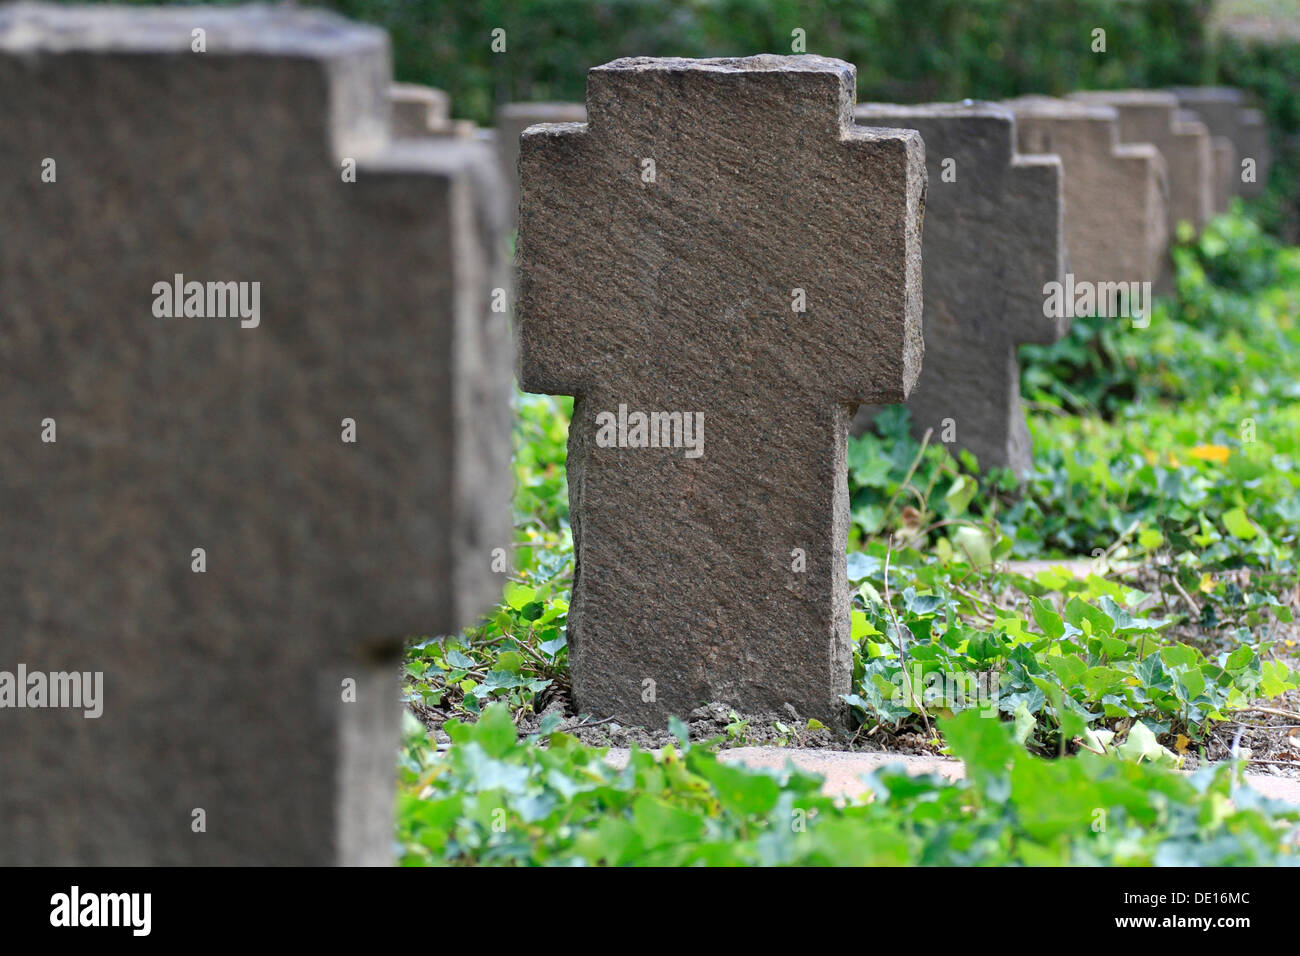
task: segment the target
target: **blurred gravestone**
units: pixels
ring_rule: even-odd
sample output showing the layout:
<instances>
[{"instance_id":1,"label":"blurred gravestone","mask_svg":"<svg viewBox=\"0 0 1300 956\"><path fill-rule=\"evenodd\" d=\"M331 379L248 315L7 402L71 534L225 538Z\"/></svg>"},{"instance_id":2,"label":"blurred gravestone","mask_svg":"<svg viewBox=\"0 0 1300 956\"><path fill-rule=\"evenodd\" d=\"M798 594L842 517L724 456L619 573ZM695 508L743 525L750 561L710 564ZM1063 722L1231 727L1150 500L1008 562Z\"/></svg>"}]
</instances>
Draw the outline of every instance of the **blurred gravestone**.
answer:
<instances>
[{"instance_id":1,"label":"blurred gravestone","mask_svg":"<svg viewBox=\"0 0 1300 956\"><path fill-rule=\"evenodd\" d=\"M1054 156L1017 156L1015 120L1009 109L992 104L934 104L917 106L859 105L854 116L861 126L917 129L925 142L928 180L923 258L925 360L920 378L907 402L915 435L932 432L932 440L971 450L983 468L1006 467L1022 474L1031 464L1032 448L1020 399L1018 344L1055 342L1070 325L1066 317L1044 317L1045 284L1063 280L1063 210L1060 161ZM855 422L859 427L872 409L864 406Z\"/></svg>"},{"instance_id":2,"label":"blurred gravestone","mask_svg":"<svg viewBox=\"0 0 1300 956\"><path fill-rule=\"evenodd\" d=\"M519 205L519 179L518 162L521 134L527 127L538 124L583 123L587 120L584 104L578 103L554 102L525 102L508 104L499 109L496 118L497 141L502 169L503 178L509 186L509 208L513 223L517 228Z\"/></svg>"},{"instance_id":3,"label":"blurred gravestone","mask_svg":"<svg viewBox=\"0 0 1300 956\"><path fill-rule=\"evenodd\" d=\"M380 31L322 13L280 8L141 8L16 6L0 10L0 204L7 220L0 248L1 439L12 454L0 482L6 545L0 556L0 663L43 672L102 672L102 715L87 719L81 709L0 709L0 862L7 864L376 864L390 859L402 637L452 631L494 600L502 577L490 573L492 547L508 546L509 332L487 304L502 275L496 161L487 146L457 141L388 143L388 41Z\"/></svg>"},{"instance_id":4,"label":"blurred gravestone","mask_svg":"<svg viewBox=\"0 0 1300 956\"><path fill-rule=\"evenodd\" d=\"M1242 109L1239 115L1239 128L1237 141L1238 167L1234 177L1234 189L1241 195L1248 198L1257 196L1262 193L1267 183L1272 161L1272 154L1269 130L1265 114L1259 109ZM1254 179L1250 180L1243 178L1242 161L1247 158L1254 160Z\"/></svg>"},{"instance_id":5,"label":"blurred gravestone","mask_svg":"<svg viewBox=\"0 0 1300 956\"><path fill-rule=\"evenodd\" d=\"M1244 94L1238 89L1227 87L1175 87L1172 91L1184 108L1195 113L1215 137L1223 137L1232 142L1236 152L1231 178L1233 195L1256 196L1263 190L1271 163L1271 149L1268 138L1268 131L1263 115L1259 110L1247 108ZM1254 181L1243 181L1241 162L1244 158L1254 160Z\"/></svg>"},{"instance_id":6,"label":"blurred gravestone","mask_svg":"<svg viewBox=\"0 0 1300 956\"><path fill-rule=\"evenodd\" d=\"M445 136L472 138L476 135L476 128L472 121L451 119L449 98L443 90L415 84L397 83L389 86L389 98L392 110L392 134L395 139L403 139Z\"/></svg>"},{"instance_id":7,"label":"blurred gravestone","mask_svg":"<svg viewBox=\"0 0 1300 956\"><path fill-rule=\"evenodd\" d=\"M1050 97L1028 96L1003 102L1016 116L1017 146L1022 153L1058 155L1062 166L1065 219L1066 268L1078 280L1095 284L1119 281L1157 281L1167 270L1167 186L1164 163L1158 151L1151 145L1121 145L1118 141L1118 114L1110 107L1086 105Z\"/></svg>"},{"instance_id":8,"label":"blurred gravestone","mask_svg":"<svg viewBox=\"0 0 1300 956\"><path fill-rule=\"evenodd\" d=\"M848 63L814 56L761 56L726 60L623 59L589 71L586 125L534 126L522 136L518 327L523 389L576 396L567 458L576 566L568 632L576 705L585 711L656 723L714 700L752 712L780 712L788 702L804 717L841 720L851 672L846 557L848 522L846 445L852 405L904 401L921 363L921 209L925 186L923 147L916 132L863 129L852 124L855 71Z\"/></svg>"},{"instance_id":9,"label":"blurred gravestone","mask_svg":"<svg viewBox=\"0 0 1300 956\"><path fill-rule=\"evenodd\" d=\"M1148 143L1156 147L1164 158L1169 180L1169 226L1171 239L1178 223L1185 221L1198 231L1206 224L1213 212L1213 157L1209 132L1202 122L1179 116L1178 99L1169 92L1150 90L1123 90L1119 91L1083 91L1071 96L1081 102L1113 106L1119 114L1120 140L1126 143Z\"/></svg>"},{"instance_id":10,"label":"blurred gravestone","mask_svg":"<svg viewBox=\"0 0 1300 956\"><path fill-rule=\"evenodd\" d=\"M1231 197L1236 194L1235 181L1238 177L1237 152L1233 142L1227 136L1211 136L1212 168L1212 209L1215 214L1225 211L1228 207ZM1180 116L1189 121L1196 119L1197 114L1190 111L1180 111Z\"/></svg>"}]
</instances>

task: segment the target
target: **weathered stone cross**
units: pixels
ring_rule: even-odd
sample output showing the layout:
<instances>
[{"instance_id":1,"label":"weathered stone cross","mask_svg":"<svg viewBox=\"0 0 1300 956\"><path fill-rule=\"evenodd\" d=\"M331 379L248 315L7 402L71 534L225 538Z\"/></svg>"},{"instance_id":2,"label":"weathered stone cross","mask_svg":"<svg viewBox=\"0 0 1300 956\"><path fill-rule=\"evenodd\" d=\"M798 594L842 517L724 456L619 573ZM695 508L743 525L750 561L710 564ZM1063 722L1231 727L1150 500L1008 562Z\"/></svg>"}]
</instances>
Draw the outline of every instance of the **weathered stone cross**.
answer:
<instances>
[{"instance_id":1,"label":"weathered stone cross","mask_svg":"<svg viewBox=\"0 0 1300 956\"><path fill-rule=\"evenodd\" d=\"M518 326L524 389L577 396L570 432L568 469L576 567L568 630L576 703L584 711L658 723L713 699L755 711L779 711L789 702L802 716L835 719L851 668L845 555L847 530L846 439L852 405L903 401L917 376L922 356L920 236L925 177L922 142L916 132L853 126L855 70L847 63L813 56L714 60L623 59L590 71L586 123L533 127L522 136Z\"/></svg>"},{"instance_id":2,"label":"weathered stone cross","mask_svg":"<svg viewBox=\"0 0 1300 956\"><path fill-rule=\"evenodd\" d=\"M448 140L393 144L387 140L388 47L383 33L322 13L280 8L125 8L20 6L0 9L0 355L0 444L9 452L0 480L0 672L67 676L62 707L31 683L0 712L0 864L301 864L386 862L390 855L402 637L452 632L501 594L490 550L508 547L509 329L488 308L492 288L504 282L496 159L488 145ZM97 717L86 696L102 673Z\"/></svg>"},{"instance_id":3,"label":"weathered stone cross","mask_svg":"<svg viewBox=\"0 0 1300 956\"><path fill-rule=\"evenodd\" d=\"M1002 103L1016 114L1017 147L1024 153L1050 153L1058 156L1062 165L1067 269L1077 280L1092 283L1158 281L1168 271L1167 174L1163 157L1154 145L1142 143L1120 144L1117 112L1113 107L1040 96L1025 96Z\"/></svg>"},{"instance_id":4,"label":"weathered stone cross","mask_svg":"<svg viewBox=\"0 0 1300 956\"><path fill-rule=\"evenodd\" d=\"M932 440L971 450L983 468L1004 467L1022 473L1031 466L1032 448L1020 397L1018 344L1056 342L1069 326L1069 318L1044 316L1045 284L1063 281L1063 217L1061 162L1055 155L1016 155L1014 117L1008 109L988 103L908 105L863 104L854 115L861 125L916 129L925 142L929 186L923 252L925 361L919 382L907 402L916 435L932 430Z\"/></svg>"},{"instance_id":5,"label":"weathered stone cross","mask_svg":"<svg viewBox=\"0 0 1300 956\"><path fill-rule=\"evenodd\" d=\"M1193 111L1207 127L1216 142L1216 176L1223 176L1231 188L1230 195L1254 196L1262 192L1267 181L1271 158L1267 124L1262 113L1256 109L1246 108L1246 98L1240 90L1229 87L1176 87L1171 90L1183 108ZM1216 141L1227 138L1232 145L1231 168L1225 171L1221 168L1229 151ZM1241 164L1249 158L1255 167L1253 180L1243 180Z\"/></svg>"},{"instance_id":6,"label":"weathered stone cross","mask_svg":"<svg viewBox=\"0 0 1300 956\"><path fill-rule=\"evenodd\" d=\"M1178 100L1171 92L1144 90L1084 91L1071 94L1071 98L1081 102L1113 106L1119 114L1120 140L1126 143L1150 143L1162 152L1168 174L1170 199L1168 208L1170 237L1174 237L1179 222L1186 221L1199 231L1213 214L1213 153L1208 128L1198 120L1180 116Z\"/></svg>"}]
</instances>

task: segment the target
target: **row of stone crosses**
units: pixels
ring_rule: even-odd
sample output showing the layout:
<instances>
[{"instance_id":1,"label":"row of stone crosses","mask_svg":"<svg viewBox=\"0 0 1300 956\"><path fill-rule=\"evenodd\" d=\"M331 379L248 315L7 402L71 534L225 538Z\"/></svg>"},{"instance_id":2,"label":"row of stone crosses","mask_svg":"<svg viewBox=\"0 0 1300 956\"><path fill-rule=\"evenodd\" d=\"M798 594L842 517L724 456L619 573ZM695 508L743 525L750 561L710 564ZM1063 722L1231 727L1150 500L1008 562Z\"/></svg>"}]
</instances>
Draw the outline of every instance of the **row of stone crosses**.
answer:
<instances>
[{"instance_id":1,"label":"row of stone crosses","mask_svg":"<svg viewBox=\"0 0 1300 956\"><path fill-rule=\"evenodd\" d=\"M846 447L855 408L908 401L915 424L992 464L1024 470L1031 452L1018 395L1016 344L1059 338L1069 317L1043 306L1050 283L1169 283L1167 245L1177 222L1201 226L1231 193L1257 189L1267 158L1265 127L1234 90L1141 91L995 103L855 106L855 67L819 56L617 60L589 71L586 105L508 105L494 137L454 121L437 91L392 85L387 35L327 13L289 8L87 8L22 4L0 8L0 390L5 461L0 487L0 863L381 863L389 860L403 639L456 632L499 600L514 536L509 503L514 349L523 390L576 396L567 461L576 567L567 630L575 702L583 712L657 724L709 701L837 721L850 678ZM515 276L504 253L518 208Z\"/></svg>"}]
</instances>

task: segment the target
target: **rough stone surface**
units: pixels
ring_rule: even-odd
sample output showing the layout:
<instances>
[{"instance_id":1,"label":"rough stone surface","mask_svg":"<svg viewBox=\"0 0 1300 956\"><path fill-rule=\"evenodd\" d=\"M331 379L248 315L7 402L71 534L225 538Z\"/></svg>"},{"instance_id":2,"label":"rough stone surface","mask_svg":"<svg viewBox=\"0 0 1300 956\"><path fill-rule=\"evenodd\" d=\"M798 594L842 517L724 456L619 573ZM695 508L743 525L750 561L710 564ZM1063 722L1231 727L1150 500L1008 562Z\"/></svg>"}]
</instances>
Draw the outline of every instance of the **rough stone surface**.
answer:
<instances>
[{"instance_id":1,"label":"rough stone surface","mask_svg":"<svg viewBox=\"0 0 1300 956\"><path fill-rule=\"evenodd\" d=\"M556 102L510 103L500 108L496 117L497 140L503 177L509 187L509 209L516 229L518 224L519 194L519 178L518 163L521 136L524 130L532 125L576 122L586 123L586 107L580 103Z\"/></svg>"},{"instance_id":2,"label":"rough stone surface","mask_svg":"<svg viewBox=\"0 0 1300 956\"><path fill-rule=\"evenodd\" d=\"M855 71L850 64L814 56L763 56L727 60L623 59L595 68L588 74L588 123L533 126L522 135L518 326L523 389L576 396L567 462L576 563L568 633L577 707L649 725L713 699L752 711L780 711L787 701L805 716L838 721L850 676L849 611L845 559L848 518L845 445L853 405L904 401L921 365L921 216L925 186L923 145L917 132L858 128L852 122ZM622 405L630 412L702 413L703 455L686 458L683 448L600 447L597 417ZM807 311L794 312L795 288L804 290Z\"/></svg>"},{"instance_id":3,"label":"rough stone surface","mask_svg":"<svg viewBox=\"0 0 1300 956\"><path fill-rule=\"evenodd\" d=\"M1264 189L1271 160L1271 151L1266 123L1261 111L1246 108L1246 98L1240 90L1228 87L1176 87L1171 90L1183 108L1194 112L1214 136L1228 138L1236 149L1236 164L1231 176L1232 195L1256 196ZM1242 182L1240 160L1247 157L1256 160L1256 177L1254 183Z\"/></svg>"},{"instance_id":4,"label":"rough stone surface","mask_svg":"<svg viewBox=\"0 0 1300 956\"><path fill-rule=\"evenodd\" d=\"M1056 156L1016 155L1014 115L1003 106L978 103L907 106L865 104L854 112L859 125L916 129L925 141L928 179L923 261L925 359L920 380L907 401L914 433L919 437L931 429L933 442L951 433L956 447L971 450L982 467L1006 467L1022 473L1031 465L1032 447L1020 398L1017 344L1055 342L1068 328L1069 320L1044 317L1045 283L1064 280L1061 162ZM854 422L860 427L873 408L863 407Z\"/></svg>"},{"instance_id":5,"label":"rough stone surface","mask_svg":"<svg viewBox=\"0 0 1300 956\"><path fill-rule=\"evenodd\" d=\"M0 670L103 671L103 716L86 720L80 710L0 710L0 864L116 864L383 863L390 858L393 762L398 742L398 664L405 635L452 632L499 596L502 576L490 574L490 548L509 544L509 331L488 309L490 288L504 283L495 157L486 146L460 142L387 143L389 55L384 34L328 14L280 8L78 8L23 6L0 9L0 284L0 441L10 453L1 479ZM260 325L242 329L239 318L155 317L155 282L260 282ZM207 29L207 54L189 52L193 27ZM57 182L41 182L42 158L57 160ZM344 158L358 159L357 182L343 182ZM342 442L342 419L356 420L356 443ZM44 418L56 420L57 442L42 443ZM193 810L203 809L207 832L192 833ZM206 572L194 572L192 549L205 549ZM343 702L344 680L356 680L356 703Z\"/></svg>"},{"instance_id":6,"label":"rough stone surface","mask_svg":"<svg viewBox=\"0 0 1300 956\"><path fill-rule=\"evenodd\" d=\"M1157 149L1149 145L1120 145L1118 138L1118 112L1107 106L1091 106L1050 97L1028 96L1003 102L1016 115L1017 147L1023 153L1056 154L1062 164L1065 213L1066 268L1079 281L1094 283L1122 281L1157 281L1167 269L1167 181L1164 161Z\"/></svg>"},{"instance_id":7,"label":"rough stone surface","mask_svg":"<svg viewBox=\"0 0 1300 956\"><path fill-rule=\"evenodd\" d=\"M1085 91L1071 95L1082 102L1113 106L1119 114L1120 141L1127 143L1148 143L1155 146L1164 158L1169 178L1169 230L1172 239L1178 222L1186 221L1199 231L1213 214L1213 158L1209 131L1202 122L1178 117L1179 103L1172 93L1150 90L1121 90L1117 91Z\"/></svg>"}]
</instances>

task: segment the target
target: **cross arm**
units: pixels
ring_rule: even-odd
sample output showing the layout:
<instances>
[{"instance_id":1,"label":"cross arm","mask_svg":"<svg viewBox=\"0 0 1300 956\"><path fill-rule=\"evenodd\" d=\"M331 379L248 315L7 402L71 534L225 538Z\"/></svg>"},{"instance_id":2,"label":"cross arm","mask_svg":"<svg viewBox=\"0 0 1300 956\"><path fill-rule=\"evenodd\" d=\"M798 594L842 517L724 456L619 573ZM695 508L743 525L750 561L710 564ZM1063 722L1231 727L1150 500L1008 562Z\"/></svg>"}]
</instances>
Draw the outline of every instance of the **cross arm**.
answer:
<instances>
[{"instance_id":1,"label":"cross arm","mask_svg":"<svg viewBox=\"0 0 1300 956\"><path fill-rule=\"evenodd\" d=\"M583 363L585 357L599 355L601 350L587 347L589 330L582 322L591 307L581 303L598 302L603 296L588 265L590 250L582 246L582 237L564 223L608 218L608 209L601 210L599 193L570 188L580 180L587 161L587 124L583 123L538 124L524 129L520 139L519 170L522 196L516 254L518 280L516 322L519 385L525 391L550 394L579 394L586 388L592 369Z\"/></svg>"},{"instance_id":2,"label":"cross arm","mask_svg":"<svg viewBox=\"0 0 1300 956\"><path fill-rule=\"evenodd\" d=\"M1025 226L1022 233L1032 239L1022 251L1020 265L1022 272L1032 278L1031 282L1016 282L1015 287L1034 290L1026 299L1010 299L1008 320L1013 330L1013 339L1018 343L1049 344L1058 340L1069 330L1069 318L1062 316L1052 318L1043 315L1046 283L1064 281L1064 210L1061 160L1055 155L1018 155L1013 162L1011 182L1017 217Z\"/></svg>"},{"instance_id":3,"label":"cross arm","mask_svg":"<svg viewBox=\"0 0 1300 956\"><path fill-rule=\"evenodd\" d=\"M873 259L856 266L871 270L871 283L878 296L875 312L866 318L866 334L859 351L871 353L871 363L855 362L853 379L845 383L844 401L886 405L905 401L920 376L924 349L922 329L922 230L928 182L923 139L916 130L850 126L842 139L851 165L850 177L863 204L861 230L872 232Z\"/></svg>"}]
</instances>

